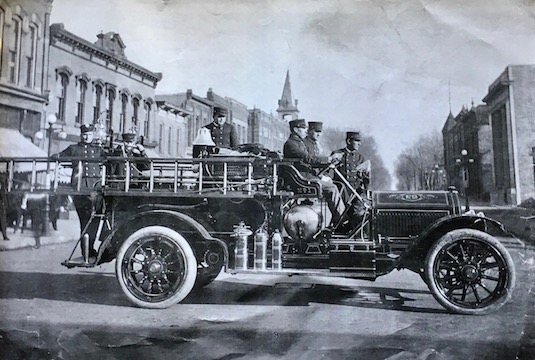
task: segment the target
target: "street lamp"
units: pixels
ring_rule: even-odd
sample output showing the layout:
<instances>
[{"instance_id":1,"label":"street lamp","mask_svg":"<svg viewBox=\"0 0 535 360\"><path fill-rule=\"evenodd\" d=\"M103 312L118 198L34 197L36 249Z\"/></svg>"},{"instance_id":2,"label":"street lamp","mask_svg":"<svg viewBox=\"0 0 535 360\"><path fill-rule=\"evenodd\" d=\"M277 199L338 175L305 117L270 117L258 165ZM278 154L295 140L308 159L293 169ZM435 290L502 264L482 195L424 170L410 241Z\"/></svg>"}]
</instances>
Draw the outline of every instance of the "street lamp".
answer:
<instances>
[{"instance_id":1,"label":"street lamp","mask_svg":"<svg viewBox=\"0 0 535 360\"><path fill-rule=\"evenodd\" d=\"M65 131L63 131L63 126L59 127L53 127L57 120L57 116L54 114L49 114L46 119L45 128L48 140L47 149L46 175L45 184L45 189L48 190L50 189L50 159L51 155L52 135L54 133L58 133L58 138L62 139L66 139L67 135ZM44 221L44 234L45 236L49 235L50 209L49 193L47 193L46 197L46 201ZM44 136L43 132L39 131L35 135L36 139L42 140Z\"/></svg>"},{"instance_id":2,"label":"street lamp","mask_svg":"<svg viewBox=\"0 0 535 360\"><path fill-rule=\"evenodd\" d=\"M464 191L465 201L465 211L470 211L468 194L469 176L469 164L474 162L474 159L469 157L467 149L462 149L460 153L461 157L456 159L456 162L462 166L462 179Z\"/></svg>"}]
</instances>

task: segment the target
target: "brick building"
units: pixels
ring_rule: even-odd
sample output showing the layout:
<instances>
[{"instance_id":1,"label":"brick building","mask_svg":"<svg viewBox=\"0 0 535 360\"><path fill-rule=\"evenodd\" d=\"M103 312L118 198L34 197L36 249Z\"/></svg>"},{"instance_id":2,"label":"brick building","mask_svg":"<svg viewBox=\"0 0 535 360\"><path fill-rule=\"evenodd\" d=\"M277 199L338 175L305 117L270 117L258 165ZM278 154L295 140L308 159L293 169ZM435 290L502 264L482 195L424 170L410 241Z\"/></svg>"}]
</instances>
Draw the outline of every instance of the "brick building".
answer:
<instances>
[{"instance_id":1,"label":"brick building","mask_svg":"<svg viewBox=\"0 0 535 360\"><path fill-rule=\"evenodd\" d=\"M535 90L535 65L509 65L489 87L483 101L487 104L492 132L492 150L495 190L491 195L493 203L517 205L529 198L535 198L535 178L534 174L535 154L535 105L533 88Z\"/></svg>"},{"instance_id":2,"label":"brick building","mask_svg":"<svg viewBox=\"0 0 535 360\"><path fill-rule=\"evenodd\" d=\"M274 151L282 151L283 146L288 137L289 133L288 122L284 119L280 119L272 114L269 114L257 108L249 109L249 142L254 143L259 143L263 145L267 148Z\"/></svg>"},{"instance_id":3,"label":"brick building","mask_svg":"<svg viewBox=\"0 0 535 360\"><path fill-rule=\"evenodd\" d=\"M467 193L472 200L489 201L490 195L493 191L491 144L491 135L488 112L486 105L473 106L469 109L463 107L457 116L449 115L442 130L444 147L444 164L449 184L455 186L463 192L467 185ZM466 150L466 156L461 154L461 150Z\"/></svg>"},{"instance_id":4,"label":"brick building","mask_svg":"<svg viewBox=\"0 0 535 360\"><path fill-rule=\"evenodd\" d=\"M50 55L48 84L50 92L50 101L47 108L47 113L54 113L68 135L65 142L59 141L53 144L53 152L65 148L68 144L79 140L79 126L83 123L95 123L102 124L100 131L104 135L112 131L116 139L123 132L133 129L143 136L145 145L150 148L157 146L159 126L154 122L156 113L155 89L162 75L148 70L128 60L125 53L126 47L119 34L111 32L98 34L94 44L67 31L62 24L52 24L50 30Z\"/></svg>"},{"instance_id":5,"label":"brick building","mask_svg":"<svg viewBox=\"0 0 535 360\"><path fill-rule=\"evenodd\" d=\"M155 150L158 156L165 157L187 157L187 147L183 145L187 143L187 132L188 118L191 114L185 109L163 100L156 96L156 107L157 109L155 122L157 127L157 144Z\"/></svg>"},{"instance_id":6,"label":"brick building","mask_svg":"<svg viewBox=\"0 0 535 360\"><path fill-rule=\"evenodd\" d=\"M209 123L212 118L212 102L204 98L193 93L192 89L188 89L185 93L181 93L162 95L157 95L156 97L157 101L163 101L185 111L185 126L183 142L176 145L180 148L179 153L187 157L192 157L192 143L196 136L199 129Z\"/></svg>"},{"instance_id":7,"label":"brick building","mask_svg":"<svg viewBox=\"0 0 535 360\"><path fill-rule=\"evenodd\" d=\"M48 100L47 83L47 70L49 35L49 19L53 0L0 0L0 126L3 130L2 136L9 134L19 137L21 149L29 150L35 146L31 143L35 135L41 128L45 113L45 106ZM25 154L11 153L6 153L2 156L21 156Z\"/></svg>"}]
</instances>

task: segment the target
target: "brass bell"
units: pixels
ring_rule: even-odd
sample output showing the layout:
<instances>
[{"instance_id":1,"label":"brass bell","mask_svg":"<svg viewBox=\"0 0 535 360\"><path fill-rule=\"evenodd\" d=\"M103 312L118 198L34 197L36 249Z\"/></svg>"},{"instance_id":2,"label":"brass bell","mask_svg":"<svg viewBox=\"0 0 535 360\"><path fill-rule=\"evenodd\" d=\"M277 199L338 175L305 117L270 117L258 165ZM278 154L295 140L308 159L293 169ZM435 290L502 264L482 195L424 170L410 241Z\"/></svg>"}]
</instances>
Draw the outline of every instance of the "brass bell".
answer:
<instances>
[{"instance_id":1,"label":"brass bell","mask_svg":"<svg viewBox=\"0 0 535 360\"><path fill-rule=\"evenodd\" d=\"M198 133L195 139L193 140L192 145L205 146L213 146L215 147L216 145L212 139L211 134L209 129L203 127L198 130Z\"/></svg>"}]
</instances>

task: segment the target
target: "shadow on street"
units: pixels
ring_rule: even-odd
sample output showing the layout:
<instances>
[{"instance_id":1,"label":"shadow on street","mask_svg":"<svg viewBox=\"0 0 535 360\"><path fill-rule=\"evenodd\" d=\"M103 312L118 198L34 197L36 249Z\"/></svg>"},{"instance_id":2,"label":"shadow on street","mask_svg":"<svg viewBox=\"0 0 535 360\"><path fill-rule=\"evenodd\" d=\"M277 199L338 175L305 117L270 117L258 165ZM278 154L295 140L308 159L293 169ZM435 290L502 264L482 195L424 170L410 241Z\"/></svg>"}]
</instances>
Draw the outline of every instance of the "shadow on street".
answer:
<instances>
[{"instance_id":1,"label":"shadow on street","mask_svg":"<svg viewBox=\"0 0 535 360\"><path fill-rule=\"evenodd\" d=\"M353 287L319 284L279 283L272 286L221 281L215 281L203 289L192 292L182 303L187 304L261 305L280 306L307 306L311 303L319 303L358 307L430 313L446 313L446 310L414 306L415 300L433 296L428 291L422 290L375 287ZM60 274L17 272L0 272L0 298L9 299L41 299L118 306L132 306L121 291L115 276L98 274Z\"/></svg>"}]
</instances>

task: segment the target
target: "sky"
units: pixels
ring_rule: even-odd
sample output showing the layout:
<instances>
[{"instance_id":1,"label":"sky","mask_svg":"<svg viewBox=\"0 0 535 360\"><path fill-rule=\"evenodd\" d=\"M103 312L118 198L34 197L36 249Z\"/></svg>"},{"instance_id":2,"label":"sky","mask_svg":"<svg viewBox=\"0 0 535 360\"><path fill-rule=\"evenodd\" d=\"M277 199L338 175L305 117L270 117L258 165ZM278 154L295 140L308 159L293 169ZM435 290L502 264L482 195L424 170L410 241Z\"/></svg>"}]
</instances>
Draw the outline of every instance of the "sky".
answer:
<instances>
[{"instance_id":1,"label":"sky","mask_svg":"<svg viewBox=\"0 0 535 360\"><path fill-rule=\"evenodd\" d=\"M490 84L511 64L535 64L535 0L529 0L189 0L53 0L51 23L64 23L66 30L92 42L100 31L119 33L126 46L125 52L128 59L154 72L163 72L163 78L156 90L157 94L184 92L188 89L203 97L210 87L219 95L236 99L250 108L255 107L275 114L282 92L286 71L290 71L293 97L299 101L300 116L310 121L323 121L325 126L358 131L375 138L381 158L392 174L396 156L423 135L441 130L450 111L455 115L464 107L481 104Z\"/></svg>"}]
</instances>

